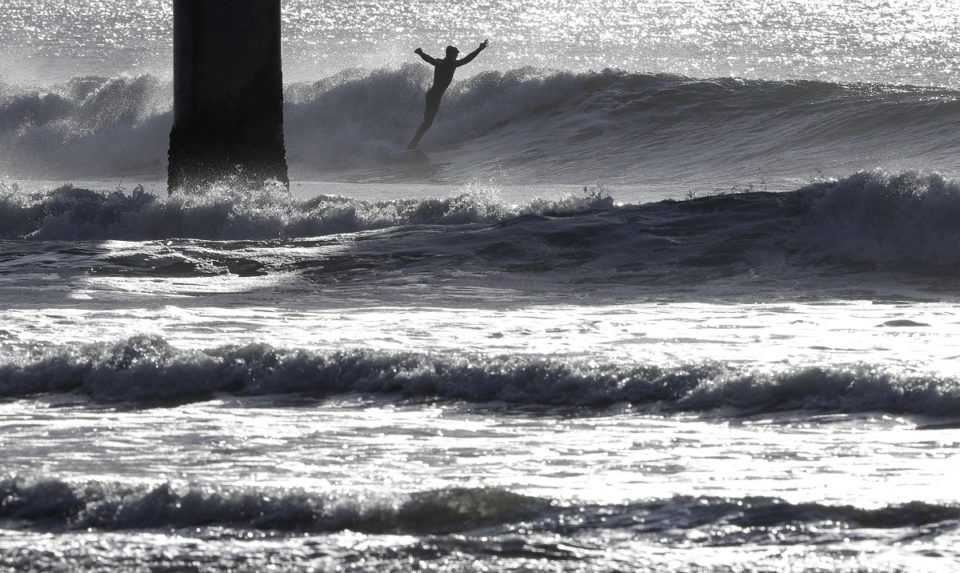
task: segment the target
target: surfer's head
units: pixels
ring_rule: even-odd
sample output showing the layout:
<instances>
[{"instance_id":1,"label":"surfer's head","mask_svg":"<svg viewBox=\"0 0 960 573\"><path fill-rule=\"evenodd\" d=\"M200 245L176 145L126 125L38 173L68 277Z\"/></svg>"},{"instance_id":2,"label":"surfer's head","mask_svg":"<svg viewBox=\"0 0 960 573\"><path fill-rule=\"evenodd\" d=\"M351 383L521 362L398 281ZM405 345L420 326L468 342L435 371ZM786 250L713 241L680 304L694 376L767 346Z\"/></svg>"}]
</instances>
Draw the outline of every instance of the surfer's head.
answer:
<instances>
[{"instance_id":1,"label":"surfer's head","mask_svg":"<svg viewBox=\"0 0 960 573\"><path fill-rule=\"evenodd\" d=\"M446 59L456 59L460 52L456 47L452 46L446 46Z\"/></svg>"}]
</instances>

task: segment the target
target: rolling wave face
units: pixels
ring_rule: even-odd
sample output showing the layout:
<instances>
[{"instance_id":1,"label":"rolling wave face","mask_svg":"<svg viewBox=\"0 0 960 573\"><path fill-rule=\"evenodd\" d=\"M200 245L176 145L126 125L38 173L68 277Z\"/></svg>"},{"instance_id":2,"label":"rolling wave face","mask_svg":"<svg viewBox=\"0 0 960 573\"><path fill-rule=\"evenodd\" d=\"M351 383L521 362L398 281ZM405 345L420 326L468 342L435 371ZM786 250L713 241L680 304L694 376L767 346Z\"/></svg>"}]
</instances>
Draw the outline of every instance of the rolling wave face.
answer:
<instances>
[{"instance_id":1,"label":"rolling wave face","mask_svg":"<svg viewBox=\"0 0 960 573\"><path fill-rule=\"evenodd\" d=\"M516 494L502 489L474 489L460 488L420 492L381 499L318 494L301 491L279 491L182 486L166 483L153 487L98 483L75 485L55 479L28 479L13 476L0 481L0 520L46 529L82 529L121 530L217 527L312 533L344 531L432 535L483 530L486 535L507 535L521 528L529 533L571 535L592 530L628 530L642 536L658 536L660 541L689 541L690 530L709 529L711 543L764 541L774 530L808 542L811 536L823 542L840 541L850 528L879 530L945 524L960 519L960 508L918 503L869 510L812 503L795 505L775 498L745 498L739 499L677 497L670 499L610 506L597 505L567 506L552 500Z\"/></svg>"},{"instance_id":2,"label":"rolling wave face","mask_svg":"<svg viewBox=\"0 0 960 573\"><path fill-rule=\"evenodd\" d=\"M799 409L834 412L884 412L954 417L960 410L960 380L901 375L869 367L815 367L765 373L714 364L675 366L579 363L532 357L443 356L358 350L323 354L303 350L287 351L262 344L197 351L176 350L161 338L143 336L116 343L52 349L32 357L19 357L0 365L0 396L22 397L40 393L81 392L97 402L175 403L209 399L213 394L225 392L240 395L287 394L331 395L361 393L396 396L402 399L420 397L533 405L602 407L617 404L633 404L663 411L715 411L732 408L737 413L766 413Z\"/></svg>"},{"instance_id":3,"label":"rolling wave face","mask_svg":"<svg viewBox=\"0 0 960 573\"><path fill-rule=\"evenodd\" d=\"M397 70L348 71L312 84L289 85L286 105L288 156L295 175L376 179L408 177L462 180L484 176L519 182L615 183L639 182L719 188L729 181L763 183L767 178L804 177L820 172L849 172L882 164L891 168L914 167L956 171L960 137L952 127L960 117L957 93L942 89L861 85L848 86L814 82L770 82L729 79L697 80L676 76L633 74L609 70L580 74L529 69L482 73L455 84L445 100L440 118L425 142L438 167L411 175L396 159L420 120L428 74L424 66L409 65ZM133 174L162 176L171 114L170 86L148 76L128 78L80 78L48 92L11 92L0 98L0 155L9 173L71 177L110 177Z\"/></svg>"},{"instance_id":4,"label":"rolling wave face","mask_svg":"<svg viewBox=\"0 0 960 573\"><path fill-rule=\"evenodd\" d=\"M812 82L769 82L728 79L698 80L676 76L632 74L610 70L594 73L560 73L527 68L503 73L485 72L457 84L445 99L440 118L428 136L427 149L446 164L440 174L457 179L489 175L505 180L574 182L677 181L745 181L787 173L802 177L836 167L848 172L896 157L900 164L954 166L960 138L947 127L960 113L955 93L946 90L852 86ZM313 85L292 86L288 91L289 151L293 164L309 170L332 171L358 169L367 177L379 174L389 178L397 165L378 171L377 167L403 146L419 121L427 75L421 66L408 66L396 71L383 70L367 75L349 72Z\"/></svg>"},{"instance_id":5,"label":"rolling wave face","mask_svg":"<svg viewBox=\"0 0 960 573\"><path fill-rule=\"evenodd\" d=\"M432 261L481 273L512 272L576 272L583 281L641 284L657 280L692 281L691 273L726 276L764 268L787 274L815 265L843 265L853 270L951 274L960 270L960 232L954 222L960 217L960 184L936 175L867 173L813 185L790 193L747 193L636 205L619 205L599 190L554 201L535 200L524 206L505 205L492 193L480 192L444 199L369 202L328 195L300 201L278 187L250 192L224 184L202 195L177 195L164 199L142 191L102 193L69 187L31 196L0 188L0 238L56 240L150 240L183 237L219 240L261 240L261 249L279 254L290 246L309 247L315 241L301 238L383 229L380 234L323 239L343 242L352 257L376 256L393 267ZM230 267L252 266L274 271L317 272L331 262L325 258L272 257L274 263L242 258L249 253L210 243L206 248L221 254L211 263L231 262ZM164 242L165 250L194 250L194 241ZM151 245L143 245L144 257L150 257Z\"/></svg>"}]
</instances>

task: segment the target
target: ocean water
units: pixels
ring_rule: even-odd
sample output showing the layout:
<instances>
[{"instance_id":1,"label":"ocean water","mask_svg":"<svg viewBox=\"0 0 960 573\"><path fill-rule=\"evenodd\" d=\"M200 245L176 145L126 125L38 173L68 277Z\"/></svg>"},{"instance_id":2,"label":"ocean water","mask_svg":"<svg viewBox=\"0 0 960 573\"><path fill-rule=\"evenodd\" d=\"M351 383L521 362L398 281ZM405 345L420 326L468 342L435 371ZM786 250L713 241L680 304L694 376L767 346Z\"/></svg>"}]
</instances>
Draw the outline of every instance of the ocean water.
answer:
<instances>
[{"instance_id":1,"label":"ocean water","mask_svg":"<svg viewBox=\"0 0 960 573\"><path fill-rule=\"evenodd\" d=\"M6 0L0 12L0 375L0 571L746 571L953 572L960 566L960 495L953 486L960 467L960 53L960 4L940 0L707 2L630 0L410 2L284 1L287 142L293 186L250 191L225 180L197 194L166 196L163 174L171 115L169 2ZM490 37L491 46L451 89L419 163L396 159L418 122L429 74L409 52Z\"/></svg>"}]
</instances>

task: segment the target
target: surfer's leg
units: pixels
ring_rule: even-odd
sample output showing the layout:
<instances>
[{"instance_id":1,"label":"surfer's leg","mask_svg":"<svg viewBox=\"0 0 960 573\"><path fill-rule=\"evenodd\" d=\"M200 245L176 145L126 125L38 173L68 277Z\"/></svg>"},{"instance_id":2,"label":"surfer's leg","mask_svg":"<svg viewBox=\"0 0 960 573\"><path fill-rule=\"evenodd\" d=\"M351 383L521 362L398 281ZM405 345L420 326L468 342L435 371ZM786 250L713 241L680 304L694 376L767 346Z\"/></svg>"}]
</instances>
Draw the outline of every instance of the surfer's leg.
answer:
<instances>
[{"instance_id":1,"label":"surfer's leg","mask_svg":"<svg viewBox=\"0 0 960 573\"><path fill-rule=\"evenodd\" d=\"M426 99L424 118L414 137L408 146L408 149L416 149L424 135L431 127L438 112L441 98L438 96L428 92Z\"/></svg>"}]
</instances>

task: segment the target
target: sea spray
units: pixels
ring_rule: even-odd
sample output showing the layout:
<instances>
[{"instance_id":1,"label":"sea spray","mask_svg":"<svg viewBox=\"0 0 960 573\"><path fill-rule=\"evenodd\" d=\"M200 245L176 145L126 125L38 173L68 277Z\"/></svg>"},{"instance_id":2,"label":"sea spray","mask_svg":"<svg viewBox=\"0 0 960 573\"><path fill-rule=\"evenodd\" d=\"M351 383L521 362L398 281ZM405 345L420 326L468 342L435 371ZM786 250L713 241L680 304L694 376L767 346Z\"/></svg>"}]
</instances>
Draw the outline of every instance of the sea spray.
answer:
<instances>
[{"instance_id":1,"label":"sea spray","mask_svg":"<svg viewBox=\"0 0 960 573\"><path fill-rule=\"evenodd\" d=\"M246 241L289 240L302 247L309 238L383 230L389 235L369 238L357 248L387 256L404 250L438 258L453 257L456 265L489 265L491 271L519 268L536 262L544 270L583 267L583 279L631 281L625 272L633 268L642 282L644 269L672 274L712 268L723 273L786 265L796 268L837 264L854 268L914 273L956 273L960 267L960 232L954 222L960 214L960 186L941 176L911 172L892 174L876 171L813 184L789 193L747 192L641 204L619 204L599 186L553 199L532 198L523 204L508 204L499 198L495 187L467 186L461 194L445 198L367 201L328 194L300 200L278 186L252 190L226 182L211 185L202 193L160 197L137 188L130 192L100 192L68 186L44 193L26 193L10 186L0 188L0 238L44 240L135 240L190 239ZM243 256L228 250L225 257Z\"/></svg>"},{"instance_id":2,"label":"sea spray","mask_svg":"<svg viewBox=\"0 0 960 573\"><path fill-rule=\"evenodd\" d=\"M730 78L704 79L609 70L573 73L530 68L482 73L454 84L423 149L437 160L426 173L403 174L402 149L420 120L428 75L422 66L408 65L400 68L346 71L313 83L292 84L286 88L286 142L294 177L360 181L433 180L462 183L477 177L497 176L510 182L623 183L668 184L693 180L706 191L743 183L745 175L796 179L827 168L832 173L885 165L931 167L954 171L960 144L957 134L948 128L960 115L957 92L948 89L874 85L847 85L808 81L758 81ZM71 178L164 177L168 136L171 120L171 85L149 75L111 78L83 77L43 90L23 89L0 98L0 169L22 177Z\"/></svg>"}]
</instances>

